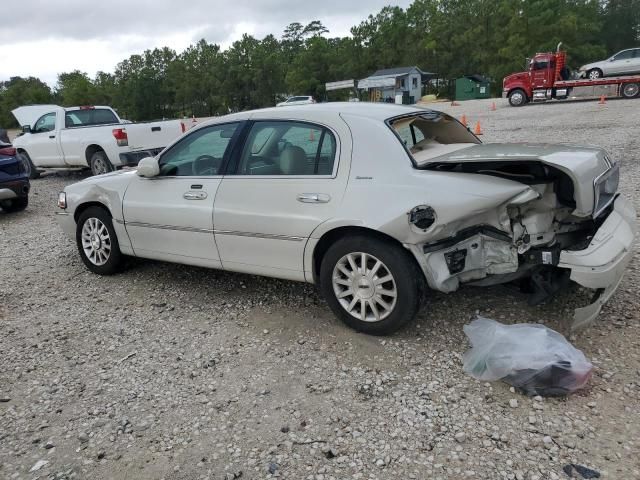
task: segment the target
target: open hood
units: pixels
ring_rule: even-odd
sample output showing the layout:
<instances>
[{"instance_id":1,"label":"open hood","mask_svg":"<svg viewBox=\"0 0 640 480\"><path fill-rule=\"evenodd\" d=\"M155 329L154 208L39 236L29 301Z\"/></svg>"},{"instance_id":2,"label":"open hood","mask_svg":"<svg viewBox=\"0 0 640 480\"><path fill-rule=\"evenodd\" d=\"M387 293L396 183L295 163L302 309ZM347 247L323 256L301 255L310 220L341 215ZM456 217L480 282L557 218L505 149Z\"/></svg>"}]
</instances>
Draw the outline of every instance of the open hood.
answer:
<instances>
[{"instance_id":1,"label":"open hood","mask_svg":"<svg viewBox=\"0 0 640 480\"><path fill-rule=\"evenodd\" d=\"M62 107L55 105L32 105L28 106L23 106L12 110L12 114L16 119L21 127L27 125L33 126L38 119L43 115L47 113L53 112Z\"/></svg>"}]
</instances>

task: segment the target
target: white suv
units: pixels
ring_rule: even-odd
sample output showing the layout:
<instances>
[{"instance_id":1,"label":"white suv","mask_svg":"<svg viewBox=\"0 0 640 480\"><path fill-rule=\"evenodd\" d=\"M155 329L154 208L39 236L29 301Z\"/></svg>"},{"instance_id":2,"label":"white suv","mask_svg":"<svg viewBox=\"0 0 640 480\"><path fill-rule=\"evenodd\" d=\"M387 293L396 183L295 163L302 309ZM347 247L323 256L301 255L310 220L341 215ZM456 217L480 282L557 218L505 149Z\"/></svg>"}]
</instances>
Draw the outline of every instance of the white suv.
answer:
<instances>
[{"instance_id":1,"label":"white suv","mask_svg":"<svg viewBox=\"0 0 640 480\"><path fill-rule=\"evenodd\" d=\"M316 103L312 96L293 96L282 102L279 103L275 106L279 107L293 105L300 105L311 104Z\"/></svg>"}]
</instances>

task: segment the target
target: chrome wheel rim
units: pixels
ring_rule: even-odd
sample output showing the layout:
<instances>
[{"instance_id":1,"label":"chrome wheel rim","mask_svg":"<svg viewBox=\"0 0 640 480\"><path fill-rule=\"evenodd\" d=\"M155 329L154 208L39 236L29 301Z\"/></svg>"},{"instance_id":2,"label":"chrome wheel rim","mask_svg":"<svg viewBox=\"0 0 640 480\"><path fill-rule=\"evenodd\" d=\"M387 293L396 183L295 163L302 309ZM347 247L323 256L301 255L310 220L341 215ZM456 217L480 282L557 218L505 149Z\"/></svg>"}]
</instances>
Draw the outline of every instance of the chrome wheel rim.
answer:
<instances>
[{"instance_id":1,"label":"chrome wheel rim","mask_svg":"<svg viewBox=\"0 0 640 480\"><path fill-rule=\"evenodd\" d=\"M383 320L391 314L395 307L398 293L394 278L387 266L380 260L374 256L363 252L354 252L343 256L336 264L333 271L332 280L333 289L337 299L341 305L352 317L365 322L378 322Z\"/></svg>"},{"instance_id":2,"label":"chrome wheel rim","mask_svg":"<svg viewBox=\"0 0 640 480\"><path fill-rule=\"evenodd\" d=\"M514 105L519 105L523 102L524 98L523 94L519 92L517 92L513 94L512 93L511 100Z\"/></svg>"},{"instance_id":3,"label":"chrome wheel rim","mask_svg":"<svg viewBox=\"0 0 640 480\"><path fill-rule=\"evenodd\" d=\"M93 163L94 167L94 174L97 175L103 174L109 172L108 165L107 167L106 160L101 156L97 156L99 157L96 157Z\"/></svg>"},{"instance_id":4,"label":"chrome wheel rim","mask_svg":"<svg viewBox=\"0 0 640 480\"><path fill-rule=\"evenodd\" d=\"M640 87L636 84L627 84L626 86L625 84L623 91L626 97L635 97L638 93Z\"/></svg>"},{"instance_id":5,"label":"chrome wheel rim","mask_svg":"<svg viewBox=\"0 0 640 480\"><path fill-rule=\"evenodd\" d=\"M82 247L85 255L90 262L97 266L102 266L108 261L112 247L109 232L105 224L99 219L94 217L87 219L83 225L81 235Z\"/></svg>"},{"instance_id":6,"label":"chrome wheel rim","mask_svg":"<svg viewBox=\"0 0 640 480\"><path fill-rule=\"evenodd\" d=\"M596 70L589 72L589 77L592 81L593 80L600 78L600 73Z\"/></svg>"}]
</instances>

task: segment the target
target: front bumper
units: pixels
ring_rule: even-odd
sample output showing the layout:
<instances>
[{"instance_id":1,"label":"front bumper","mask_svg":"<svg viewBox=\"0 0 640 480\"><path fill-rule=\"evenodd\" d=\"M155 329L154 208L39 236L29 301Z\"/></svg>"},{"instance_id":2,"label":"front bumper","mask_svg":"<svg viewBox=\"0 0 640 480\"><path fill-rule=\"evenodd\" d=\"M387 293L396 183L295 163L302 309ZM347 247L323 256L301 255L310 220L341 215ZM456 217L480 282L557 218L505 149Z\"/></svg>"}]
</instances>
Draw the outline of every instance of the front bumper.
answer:
<instances>
[{"instance_id":1,"label":"front bumper","mask_svg":"<svg viewBox=\"0 0 640 480\"><path fill-rule=\"evenodd\" d=\"M71 239L75 240L76 228L76 224L74 216L70 213L66 211L56 212L56 217L59 224L64 233Z\"/></svg>"},{"instance_id":2,"label":"front bumper","mask_svg":"<svg viewBox=\"0 0 640 480\"><path fill-rule=\"evenodd\" d=\"M621 281L625 270L632 256L637 231L636 212L631 203L623 197L618 197L615 201L613 209L596 233L586 249L575 251L563 250L560 255L558 267L565 268L571 270L570 279L583 286L597 291L596 297L593 303L585 307L576 309L572 329L582 328L590 324L595 320L603 305L614 293Z\"/></svg>"},{"instance_id":3,"label":"front bumper","mask_svg":"<svg viewBox=\"0 0 640 480\"><path fill-rule=\"evenodd\" d=\"M505 99L508 97L509 90L507 89L503 89L502 92L502 98Z\"/></svg>"}]
</instances>

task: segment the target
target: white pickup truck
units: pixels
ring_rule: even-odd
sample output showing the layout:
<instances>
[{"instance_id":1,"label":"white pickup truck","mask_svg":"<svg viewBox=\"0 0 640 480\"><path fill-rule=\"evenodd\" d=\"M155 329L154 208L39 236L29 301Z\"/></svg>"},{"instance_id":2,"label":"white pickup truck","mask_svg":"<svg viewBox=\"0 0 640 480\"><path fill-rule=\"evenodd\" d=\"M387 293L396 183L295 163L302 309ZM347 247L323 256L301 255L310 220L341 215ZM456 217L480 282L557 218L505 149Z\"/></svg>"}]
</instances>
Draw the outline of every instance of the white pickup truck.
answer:
<instances>
[{"instance_id":1,"label":"white pickup truck","mask_svg":"<svg viewBox=\"0 0 640 480\"><path fill-rule=\"evenodd\" d=\"M39 176L38 168L72 168L89 167L94 175L105 173L124 166L135 166L141 158L155 155L186 130L186 126L181 120L175 120L140 123L132 123L121 119L112 108L105 106L85 106L65 108L54 105L33 105L16 108L12 112L22 128L22 134L14 140L13 146L31 168L30 178L35 178Z\"/></svg>"}]
</instances>

